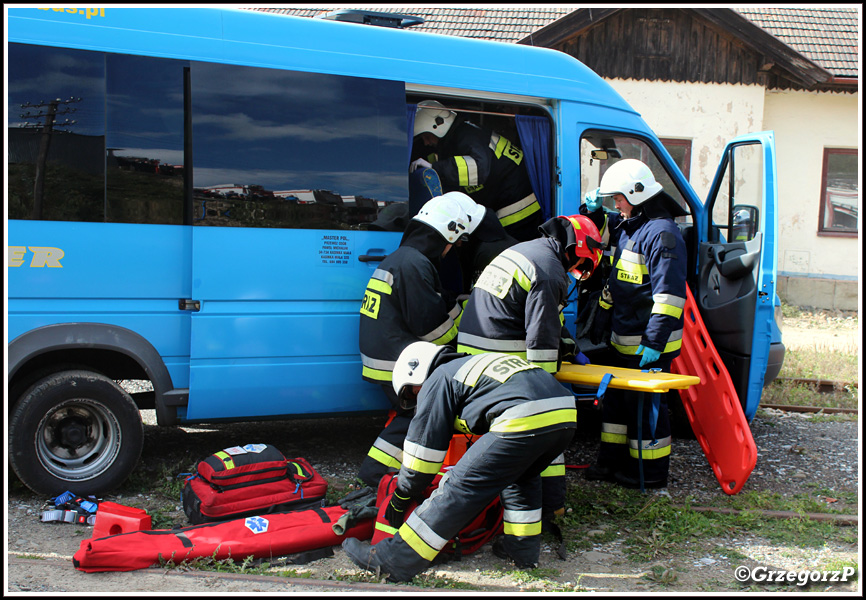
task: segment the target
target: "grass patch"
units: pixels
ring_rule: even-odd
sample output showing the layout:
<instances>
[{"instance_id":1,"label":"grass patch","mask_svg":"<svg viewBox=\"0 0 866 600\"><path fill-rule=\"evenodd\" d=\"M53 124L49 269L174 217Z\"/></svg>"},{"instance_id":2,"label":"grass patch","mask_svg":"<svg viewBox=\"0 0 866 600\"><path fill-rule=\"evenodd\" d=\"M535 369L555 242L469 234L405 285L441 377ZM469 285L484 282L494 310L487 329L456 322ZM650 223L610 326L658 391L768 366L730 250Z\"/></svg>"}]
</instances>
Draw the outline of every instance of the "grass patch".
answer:
<instances>
[{"instance_id":1,"label":"grass patch","mask_svg":"<svg viewBox=\"0 0 866 600\"><path fill-rule=\"evenodd\" d=\"M766 404L775 404L843 408L859 408L859 391L857 387L859 380L858 354L854 352L829 352L825 350L800 348L786 351L783 365L778 378L764 389L761 403ZM796 382L788 379L809 379L835 381L840 383L832 392L821 392L816 385Z\"/></svg>"},{"instance_id":2,"label":"grass patch","mask_svg":"<svg viewBox=\"0 0 866 600\"><path fill-rule=\"evenodd\" d=\"M856 528L838 526L831 522L814 521L806 517L807 513L841 513L822 499L835 496L830 490L822 489L787 497L771 492L746 491L714 504L742 511L737 514L725 514L693 511L686 506L676 506L666 496L648 496L636 490L626 490L613 485L593 487L573 485L568 489L566 514L563 518L562 528L570 549L586 549L596 542L609 541L618 536L625 537L623 545L627 559L634 561L650 561L698 550L722 552L711 539L721 536L731 538L758 536L779 544L794 548L823 546L828 543L850 543L856 539ZM802 516L787 519L771 517L761 511L791 511ZM587 532L594 529L603 529L603 536L589 538Z\"/></svg>"},{"instance_id":3,"label":"grass patch","mask_svg":"<svg viewBox=\"0 0 866 600\"><path fill-rule=\"evenodd\" d=\"M858 382L859 374L858 357L856 353L842 352L829 352L810 349L787 350L779 377L788 377L823 379L853 383Z\"/></svg>"}]
</instances>

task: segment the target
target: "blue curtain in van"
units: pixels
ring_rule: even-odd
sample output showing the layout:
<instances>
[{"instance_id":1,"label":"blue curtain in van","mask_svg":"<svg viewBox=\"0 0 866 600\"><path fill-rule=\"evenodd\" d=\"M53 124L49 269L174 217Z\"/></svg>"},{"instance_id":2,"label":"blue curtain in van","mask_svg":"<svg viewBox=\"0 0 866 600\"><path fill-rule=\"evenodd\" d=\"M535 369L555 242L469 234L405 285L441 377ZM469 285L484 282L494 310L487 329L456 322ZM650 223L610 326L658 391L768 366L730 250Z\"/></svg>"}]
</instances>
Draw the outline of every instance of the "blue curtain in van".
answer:
<instances>
[{"instance_id":1,"label":"blue curtain in van","mask_svg":"<svg viewBox=\"0 0 866 600\"><path fill-rule=\"evenodd\" d=\"M550 210L552 194L550 176L551 171L550 156L550 126L548 118L530 116L516 115L515 120L520 140L519 145L523 152L532 187L546 220L551 217Z\"/></svg>"},{"instance_id":2,"label":"blue curtain in van","mask_svg":"<svg viewBox=\"0 0 866 600\"><path fill-rule=\"evenodd\" d=\"M407 152L407 167L411 160L411 155L414 138L414 123L417 106L417 104L407 104L407 133L408 137Z\"/></svg>"}]
</instances>

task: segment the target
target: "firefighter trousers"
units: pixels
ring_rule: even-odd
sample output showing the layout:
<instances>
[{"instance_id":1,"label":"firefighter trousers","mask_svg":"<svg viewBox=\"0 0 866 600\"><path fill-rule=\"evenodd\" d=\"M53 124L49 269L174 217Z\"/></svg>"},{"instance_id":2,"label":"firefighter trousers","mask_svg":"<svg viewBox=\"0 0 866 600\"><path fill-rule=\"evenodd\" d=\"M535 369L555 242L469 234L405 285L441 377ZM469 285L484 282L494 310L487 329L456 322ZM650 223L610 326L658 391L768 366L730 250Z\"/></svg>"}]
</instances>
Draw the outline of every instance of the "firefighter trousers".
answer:
<instances>
[{"instance_id":1,"label":"firefighter trousers","mask_svg":"<svg viewBox=\"0 0 866 600\"><path fill-rule=\"evenodd\" d=\"M519 565L535 565L539 561L541 542L541 474L570 443L574 433L574 427L539 432L511 433L508 438L489 432L480 437L441 481L437 489L407 518L393 538L384 539L375 546L378 559L394 579L408 581L428 567L448 541L499 494L504 510L504 546L507 553Z\"/></svg>"},{"instance_id":2,"label":"firefighter trousers","mask_svg":"<svg viewBox=\"0 0 866 600\"><path fill-rule=\"evenodd\" d=\"M390 383L381 386L393 407L389 414L389 419L363 460L357 476L365 485L375 489L382 477L386 473L399 470L402 462L402 455L403 443L407 434L410 422L414 414L414 409L406 410L400 408L398 400Z\"/></svg>"},{"instance_id":3,"label":"firefighter trousers","mask_svg":"<svg viewBox=\"0 0 866 600\"><path fill-rule=\"evenodd\" d=\"M618 472L632 480L639 480L642 459L643 477L645 482L665 481L668 475L671 446L671 431L666 394L656 394L644 393L641 402L639 392L609 388L605 394L602 409L602 426L600 448L597 461L598 466ZM639 369L640 356L623 355L615 352L614 366ZM644 368L661 368L663 372L670 372L672 359L662 356L658 361ZM642 410L639 421L638 416L639 406ZM640 437L637 425L640 421Z\"/></svg>"}]
</instances>

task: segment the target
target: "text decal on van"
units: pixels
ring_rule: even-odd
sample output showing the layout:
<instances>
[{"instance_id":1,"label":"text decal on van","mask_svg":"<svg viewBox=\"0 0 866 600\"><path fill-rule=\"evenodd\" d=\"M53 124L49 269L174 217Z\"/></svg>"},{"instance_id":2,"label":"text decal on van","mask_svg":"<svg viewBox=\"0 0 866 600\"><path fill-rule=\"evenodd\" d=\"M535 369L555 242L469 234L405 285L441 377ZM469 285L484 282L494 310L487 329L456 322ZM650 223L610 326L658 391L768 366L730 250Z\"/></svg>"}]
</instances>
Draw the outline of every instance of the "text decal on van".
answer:
<instances>
[{"instance_id":1,"label":"text decal on van","mask_svg":"<svg viewBox=\"0 0 866 600\"><path fill-rule=\"evenodd\" d=\"M43 267L62 268L60 261L65 255L64 251L58 248L52 247L43 247L33 246L29 247L19 246L8 246L8 267L18 267L24 264L28 249L32 254L29 267Z\"/></svg>"},{"instance_id":2,"label":"text decal on van","mask_svg":"<svg viewBox=\"0 0 866 600\"><path fill-rule=\"evenodd\" d=\"M322 264L329 265L348 265L353 252L349 244L350 238L346 236L337 234L329 234L322 237L322 244L319 253Z\"/></svg>"},{"instance_id":3,"label":"text decal on van","mask_svg":"<svg viewBox=\"0 0 866 600\"><path fill-rule=\"evenodd\" d=\"M105 8L38 8L38 10L58 12L83 15L87 19L94 17L105 17Z\"/></svg>"}]
</instances>

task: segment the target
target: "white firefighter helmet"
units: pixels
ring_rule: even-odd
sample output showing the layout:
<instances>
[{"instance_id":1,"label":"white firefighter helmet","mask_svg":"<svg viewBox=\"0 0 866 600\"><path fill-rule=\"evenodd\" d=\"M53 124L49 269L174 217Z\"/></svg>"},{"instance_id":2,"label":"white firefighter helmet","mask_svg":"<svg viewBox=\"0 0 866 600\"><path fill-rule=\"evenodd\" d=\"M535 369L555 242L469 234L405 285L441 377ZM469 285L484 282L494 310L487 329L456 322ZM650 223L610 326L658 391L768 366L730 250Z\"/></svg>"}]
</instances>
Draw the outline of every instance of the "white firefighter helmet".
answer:
<instances>
[{"instance_id":1,"label":"white firefighter helmet","mask_svg":"<svg viewBox=\"0 0 866 600\"><path fill-rule=\"evenodd\" d=\"M424 133L431 133L439 138L444 137L456 119L457 113L448 109L438 101L432 100L425 100L418 103L414 123L414 136Z\"/></svg>"},{"instance_id":2,"label":"white firefighter helmet","mask_svg":"<svg viewBox=\"0 0 866 600\"><path fill-rule=\"evenodd\" d=\"M471 235L480 224L484 218L486 211L484 206L477 203L465 193L457 191L453 191L443 194L443 197L454 200L463 210L469 218L468 233Z\"/></svg>"},{"instance_id":3,"label":"white firefighter helmet","mask_svg":"<svg viewBox=\"0 0 866 600\"><path fill-rule=\"evenodd\" d=\"M663 190L662 186L655 179L654 175L647 165L637 159L623 159L610 166L602 178L597 195L603 199L612 197L618 194L622 194L630 205L639 206Z\"/></svg>"},{"instance_id":4,"label":"white firefighter helmet","mask_svg":"<svg viewBox=\"0 0 866 600\"><path fill-rule=\"evenodd\" d=\"M466 211L465 202L454 197L452 192L444 195L435 197L427 201L413 218L432 227L442 235L448 243L452 244L469 235L481 220L477 218L477 214L472 216Z\"/></svg>"},{"instance_id":5,"label":"white firefighter helmet","mask_svg":"<svg viewBox=\"0 0 866 600\"><path fill-rule=\"evenodd\" d=\"M430 373L432 365L441 352L449 348L444 345L440 346L429 342L419 341L408 345L401 353L397 360L393 371L392 384L394 390L400 400L405 400L404 395L412 386L421 386L426 380Z\"/></svg>"}]
</instances>

